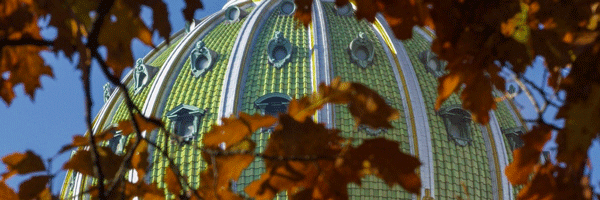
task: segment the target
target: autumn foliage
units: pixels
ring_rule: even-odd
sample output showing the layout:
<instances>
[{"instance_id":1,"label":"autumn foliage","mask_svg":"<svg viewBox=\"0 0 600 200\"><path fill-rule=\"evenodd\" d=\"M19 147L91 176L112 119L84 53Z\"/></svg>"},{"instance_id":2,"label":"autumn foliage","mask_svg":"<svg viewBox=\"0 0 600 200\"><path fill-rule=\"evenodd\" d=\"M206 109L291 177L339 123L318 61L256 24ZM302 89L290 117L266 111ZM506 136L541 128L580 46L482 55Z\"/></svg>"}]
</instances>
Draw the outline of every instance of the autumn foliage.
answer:
<instances>
[{"instance_id":1,"label":"autumn foliage","mask_svg":"<svg viewBox=\"0 0 600 200\"><path fill-rule=\"evenodd\" d=\"M458 94L465 109L470 111L475 121L485 124L490 120L489 112L497 107L493 91L505 92L505 79L500 75L502 71L509 71L529 86L521 88L527 96L536 91L543 97L543 103L532 102L539 115L536 119L526 120L535 126L521 137L526 145L514 151L514 160L506 169L506 175L511 183L525 185L518 195L519 199L590 199L589 177L582 174L588 161L587 150L600 129L600 44L598 25L600 18L599 1L589 0L560 1L556 0L335 0L338 6L355 3L357 18L374 22L377 13L382 14L398 39L411 39L413 26L427 26L436 32L430 49L447 62L447 74L439 78L437 108L453 94ZM336 79L329 85L319 85L318 92L290 102L288 112L275 117L244 114L222 119L223 123L204 135L201 157L208 163L208 168L200 174L201 182L198 190L191 190L171 159L165 177L168 192L182 199L242 199L228 187L257 156L265 160L266 172L244 190L248 195L257 199L270 199L281 191L287 191L291 199L347 199L347 183L360 183L361 178L368 175L379 177L390 186L398 184L409 192L418 193L421 187L419 177L414 171L421 164L417 159L400 151L397 142L379 138L365 140L357 147L349 145L351 139L339 136L339 131L314 122L313 114L327 103L347 105L357 124L377 128L391 128L390 121L400 117L379 95L360 83L347 83ZM90 66L94 59L111 82L124 91L128 90L119 79L123 71L132 66L131 40L136 39L149 46L154 46L151 39L154 33L168 40L171 28L165 3L159 0L6 0L0 2L0 96L8 106L15 97L13 89L21 83L32 100L40 86L40 76L53 76L52 70L38 54L43 51L62 52L71 60L77 58L77 68L83 72L82 79L86 94L86 123L91 134ZM165 194L154 185L142 181L132 182L125 177L125 173L136 173L139 178L146 175L148 148L160 146L142 136L142 132L165 128L160 120L142 116L128 94L123 92L131 119L101 133L74 136L72 143L64 146L59 153L75 149L75 154L61 169L75 171L101 180L86 192L100 199L130 199L136 196L146 199L163 199ZM49 199L56 198L50 191L52 175L43 160L32 151L3 156L2 162L8 167L0 182L0 199ZM557 133L558 152L557 159L565 165L541 164L538 159L543 146L550 138L552 132ZM543 56L547 72L540 87L522 76L536 56ZM100 144L112 137L115 130L121 130L123 135L133 135L123 154L116 154ZM264 152L254 153L255 143L249 137L261 128L275 126ZM313 0L295 0L299 8L294 16L305 25L310 24ZM32 177L21 184L17 193L4 181L15 175L26 175L34 173ZM542 118L550 106L559 109L556 119L564 119L564 126L556 126ZM197 0L185 0L187 6L183 11L186 20L191 20L196 10L203 7ZM153 25L145 25L139 16L142 6L152 9ZM40 36L40 29L49 27L57 29L57 37L49 40ZM49 18L49 23L42 28L38 22L41 18ZM106 58L98 52L101 46L106 48ZM555 91L549 94L543 89L547 85Z\"/></svg>"}]
</instances>

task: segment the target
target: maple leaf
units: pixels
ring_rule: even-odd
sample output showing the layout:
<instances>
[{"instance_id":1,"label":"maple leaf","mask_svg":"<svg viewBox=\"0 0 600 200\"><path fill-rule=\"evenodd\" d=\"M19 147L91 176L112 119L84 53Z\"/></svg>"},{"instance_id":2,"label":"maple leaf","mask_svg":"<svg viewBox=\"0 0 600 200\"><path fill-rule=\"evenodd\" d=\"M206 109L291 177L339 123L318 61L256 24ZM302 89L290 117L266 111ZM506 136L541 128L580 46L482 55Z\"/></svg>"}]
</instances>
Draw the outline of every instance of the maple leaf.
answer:
<instances>
[{"instance_id":1,"label":"maple leaf","mask_svg":"<svg viewBox=\"0 0 600 200\"><path fill-rule=\"evenodd\" d=\"M79 135L75 135L71 144L65 145L59 150L59 153L63 153L76 147L78 147L87 146L91 144L88 136ZM113 132L117 129L111 128L99 134L94 135L94 140L98 143L104 141L110 140L114 136Z\"/></svg>"},{"instance_id":2,"label":"maple leaf","mask_svg":"<svg viewBox=\"0 0 600 200\"><path fill-rule=\"evenodd\" d=\"M302 122L295 121L293 117L286 114L280 114L279 124L269 138L264 154L269 157L293 157L300 158L304 157L317 156L331 159L340 152L341 148L340 143L343 139L338 136L339 131L326 129L323 124L316 124L311 120L305 120ZM308 188L314 185L318 174L318 169L317 164L307 161L290 161L265 159L265 164L267 173L263 174L259 180L253 182L244 189L251 196L258 199L270 199L280 191L284 190L293 191L300 188ZM327 161L331 163L334 161Z\"/></svg>"},{"instance_id":3,"label":"maple leaf","mask_svg":"<svg viewBox=\"0 0 600 200\"><path fill-rule=\"evenodd\" d=\"M2 174L2 181L7 179L16 174L22 174L20 175L36 172L42 171L46 170L45 166L43 162L40 157L31 151L28 150L24 153L14 153L6 156L2 158L2 162L7 166L8 172Z\"/></svg>"},{"instance_id":4,"label":"maple leaf","mask_svg":"<svg viewBox=\"0 0 600 200\"><path fill-rule=\"evenodd\" d=\"M203 173L211 174L215 171L219 173L216 179L212 177L208 180L203 181L200 187L212 188L212 190L207 189L206 191L212 193L216 192L221 198L226 198L222 195L230 196L230 181L233 180L237 181L244 169L247 168L254 159L254 155L246 154L249 152L254 152L256 144L247 137L241 141L236 143L235 145L229 146L224 149L220 147L217 149L211 149L215 155L214 158L208 152L203 152L202 156L208 165L207 169L202 172ZM233 154L220 155L228 152L240 152Z\"/></svg>"},{"instance_id":5,"label":"maple leaf","mask_svg":"<svg viewBox=\"0 0 600 200\"><path fill-rule=\"evenodd\" d=\"M544 125L539 125L533 127L529 132L521 136L524 142L524 146L513 151L513 162L508 165L505 169L505 173L509 181L513 184L525 184L528 180L529 175L534 171L534 166L538 164L539 156L544 145L551 137L551 127Z\"/></svg>"},{"instance_id":6,"label":"maple leaf","mask_svg":"<svg viewBox=\"0 0 600 200\"><path fill-rule=\"evenodd\" d=\"M19 198L19 197L14 191L14 190L7 185L6 184L4 181L0 181L0 199L11 200L18 200Z\"/></svg>"},{"instance_id":7,"label":"maple leaf","mask_svg":"<svg viewBox=\"0 0 600 200\"><path fill-rule=\"evenodd\" d=\"M546 200L573 199L591 199L584 197L583 187L589 187L588 185L574 180L579 180L582 176L582 172L578 172L575 176L571 176L567 173L568 169L558 167L550 163L546 163L545 165L539 166L536 174L532 178L530 182L521 190L517 196L518 199L527 200L545 199Z\"/></svg>"},{"instance_id":8,"label":"maple leaf","mask_svg":"<svg viewBox=\"0 0 600 200\"><path fill-rule=\"evenodd\" d=\"M295 4L297 5L297 8L294 14L294 17L301 22L301 24L305 26L305 27L309 26L310 23L312 19L312 0L295 0Z\"/></svg>"},{"instance_id":9,"label":"maple leaf","mask_svg":"<svg viewBox=\"0 0 600 200\"><path fill-rule=\"evenodd\" d=\"M19 187L19 192L18 194L20 199L28 200L39 196L46 188L46 186L49 181L51 177L49 176L35 176L33 177L32 177L26 181L22 182Z\"/></svg>"},{"instance_id":10,"label":"maple leaf","mask_svg":"<svg viewBox=\"0 0 600 200\"><path fill-rule=\"evenodd\" d=\"M178 177L175 172L170 168L172 167L167 167L165 171L166 171L165 177L164 180L167 186L167 190L171 193L177 195L179 195L183 188L180 182Z\"/></svg>"},{"instance_id":11,"label":"maple leaf","mask_svg":"<svg viewBox=\"0 0 600 200\"><path fill-rule=\"evenodd\" d=\"M230 146L236 144L241 141L246 137L253 133L262 127L268 127L274 124L278 120L271 116L263 116L259 114L249 115L245 113L240 113L239 117L231 116L228 118L222 118L222 125L213 125L210 131L204 135L203 142L204 146L215 149L219 148L219 145L224 144L227 146Z\"/></svg>"},{"instance_id":12,"label":"maple leaf","mask_svg":"<svg viewBox=\"0 0 600 200\"><path fill-rule=\"evenodd\" d=\"M203 6L201 2L196 0L185 0L186 6L183 10L184 18L187 21L192 21L194 17L194 12L199 9L203 9Z\"/></svg>"},{"instance_id":13,"label":"maple leaf","mask_svg":"<svg viewBox=\"0 0 600 200\"><path fill-rule=\"evenodd\" d=\"M115 1L109 13L110 18L107 16L98 36L98 43L106 47L107 53L106 63L111 69L113 73L116 77L121 77L122 71L129 67L133 66L134 61L131 49L131 41L136 38L140 40L144 45L152 46L152 32L143 22L135 12L137 8L133 7L133 8L121 1Z\"/></svg>"},{"instance_id":14,"label":"maple leaf","mask_svg":"<svg viewBox=\"0 0 600 200\"><path fill-rule=\"evenodd\" d=\"M390 188L395 184L399 184L408 191L412 193L419 193L421 186L421 182L419 177L414 171L421 165L420 161L416 158L400 151L398 142L385 139L385 138L365 139L362 144L356 148L350 148L343 158L341 162L336 163L336 165L346 165L343 167L348 167L351 173L357 173L361 177L371 174L383 179Z\"/></svg>"},{"instance_id":15,"label":"maple leaf","mask_svg":"<svg viewBox=\"0 0 600 200\"><path fill-rule=\"evenodd\" d=\"M99 159L103 175L104 175L105 179L112 180L117 174L119 168L125 157L117 155L108 147L97 147L100 156L96 159ZM73 170L87 176L97 177L93 171L93 166L95 165L92 161L92 157L90 150L79 150L63 165L62 169L69 170Z\"/></svg>"},{"instance_id":16,"label":"maple leaf","mask_svg":"<svg viewBox=\"0 0 600 200\"><path fill-rule=\"evenodd\" d=\"M26 3L18 1L2 1L0 5L3 9L0 12L0 37L3 41L0 47L0 74L4 75L0 77L0 96L8 106L12 101L15 96L13 88L23 83L25 93L33 100L37 89L42 87L39 80L44 75L53 77L52 69L46 65L39 54L47 49L42 43L40 46L34 45L40 41L44 41L40 34L40 29L37 23L38 16L36 8L31 2ZM4 42L20 40L30 40L35 41L30 44L14 46L7 46Z\"/></svg>"},{"instance_id":17,"label":"maple leaf","mask_svg":"<svg viewBox=\"0 0 600 200\"><path fill-rule=\"evenodd\" d=\"M399 112L387 104L383 98L376 92L364 85L359 83L352 83L351 88L353 89L352 96L348 105L348 109L353 116L356 122L356 126L363 124L367 125L374 129L385 128L394 128L389 122L399 118Z\"/></svg>"},{"instance_id":18,"label":"maple leaf","mask_svg":"<svg viewBox=\"0 0 600 200\"><path fill-rule=\"evenodd\" d=\"M134 152L130 162L131 166L129 167L135 170L136 170L138 178L139 177L144 177L146 173L146 169L150 164L148 161L149 154L148 151L148 145L146 141L140 141L136 149L134 149ZM129 150L133 147L128 147L127 150ZM134 142L129 143L132 145L133 143Z\"/></svg>"},{"instance_id":19,"label":"maple leaf","mask_svg":"<svg viewBox=\"0 0 600 200\"><path fill-rule=\"evenodd\" d=\"M153 130L162 126L162 122L158 119L152 118L147 119L139 113L135 113L134 115L134 119L136 120L138 126L138 130L140 133L145 131L149 132ZM121 130L121 134L125 136L135 132L134 130L133 121L131 120L125 120L118 123L117 129Z\"/></svg>"}]
</instances>

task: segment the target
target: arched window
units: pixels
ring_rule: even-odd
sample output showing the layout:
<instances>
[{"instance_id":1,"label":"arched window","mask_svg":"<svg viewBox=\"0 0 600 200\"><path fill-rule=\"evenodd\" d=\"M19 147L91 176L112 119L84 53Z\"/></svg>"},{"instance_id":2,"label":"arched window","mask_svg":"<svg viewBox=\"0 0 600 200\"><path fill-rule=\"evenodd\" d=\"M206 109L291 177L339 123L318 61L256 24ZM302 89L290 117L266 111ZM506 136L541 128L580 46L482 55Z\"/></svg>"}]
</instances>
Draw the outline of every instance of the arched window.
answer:
<instances>
[{"instance_id":1,"label":"arched window","mask_svg":"<svg viewBox=\"0 0 600 200\"><path fill-rule=\"evenodd\" d=\"M171 119L171 124L170 124L172 132L179 136L183 138L184 142L189 142L196 138L197 133L198 134L200 122L201 118L205 115L206 110L202 110L196 107L188 105L182 104L173 109L166 114L167 118Z\"/></svg>"},{"instance_id":2,"label":"arched window","mask_svg":"<svg viewBox=\"0 0 600 200\"><path fill-rule=\"evenodd\" d=\"M514 150L523 146L525 144L524 143L520 136L524 134L525 131L524 131L523 127L517 127L515 128L511 128L502 130L503 133L508 141L509 145L510 143L511 150Z\"/></svg>"},{"instance_id":3,"label":"arched window","mask_svg":"<svg viewBox=\"0 0 600 200\"><path fill-rule=\"evenodd\" d=\"M471 115L466 111L461 108L460 105L456 105L440 109L439 114L443 119L447 132L449 139L454 141L457 145L461 146L465 146L469 145L472 141L471 130L470 123L471 125Z\"/></svg>"},{"instance_id":4,"label":"arched window","mask_svg":"<svg viewBox=\"0 0 600 200\"><path fill-rule=\"evenodd\" d=\"M150 81L154 75L158 72L158 68L144 64L142 58L140 58L136 61L136 65L134 69L134 78L133 76L135 94L137 94L142 91L143 87L145 87Z\"/></svg>"}]
</instances>

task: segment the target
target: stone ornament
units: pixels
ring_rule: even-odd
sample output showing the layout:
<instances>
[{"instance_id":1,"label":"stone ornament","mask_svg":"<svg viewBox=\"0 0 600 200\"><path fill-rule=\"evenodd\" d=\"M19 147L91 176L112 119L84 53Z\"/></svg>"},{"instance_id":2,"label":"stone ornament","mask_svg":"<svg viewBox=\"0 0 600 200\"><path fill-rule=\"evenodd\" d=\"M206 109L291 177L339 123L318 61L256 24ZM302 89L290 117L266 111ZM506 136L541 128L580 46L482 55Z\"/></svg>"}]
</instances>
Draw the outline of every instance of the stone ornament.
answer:
<instances>
[{"instance_id":1,"label":"stone ornament","mask_svg":"<svg viewBox=\"0 0 600 200\"><path fill-rule=\"evenodd\" d=\"M191 32L194 28L200 24L200 20L194 19L190 22L191 21L186 21L185 25L185 29L186 33L187 33Z\"/></svg>"},{"instance_id":2,"label":"stone ornament","mask_svg":"<svg viewBox=\"0 0 600 200\"><path fill-rule=\"evenodd\" d=\"M142 91L142 90L150 81L153 77L158 71L158 69L159 68L144 64L142 58L140 58L136 61L136 65L134 68L134 75L133 79L134 83L134 90L135 94L137 94Z\"/></svg>"},{"instance_id":3,"label":"stone ornament","mask_svg":"<svg viewBox=\"0 0 600 200\"><path fill-rule=\"evenodd\" d=\"M288 39L284 37L282 32L276 30L274 38L271 39L268 44L268 59L271 64L276 68L281 68L290 60L292 52L292 45Z\"/></svg>"},{"instance_id":4,"label":"stone ornament","mask_svg":"<svg viewBox=\"0 0 600 200\"><path fill-rule=\"evenodd\" d=\"M374 47L371 41L368 39L366 34L362 32L360 32L357 38L354 39L349 45L349 51L351 58L351 60L363 68L367 68L372 63L374 56Z\"/></svg>"},{"instance_id":5,"label":"stone ornament","mask_svg":"<svg viewBox=\"0 0 600 200\"><path fill-rule=\"evenodd\" d=\"M471 131L471 115L459 105L452 105L454 106L449 106L440 109L438 113L443 119L445 125L449 140L454 141L458 145L463 147L471 144L472 140Z\"/></svg>"},{"instance_id":6,"label":"stone ornament","mask_svg":"<svg viewBox=\"0 0 600 200\"><path fill-rule=\"evenodd\" d=\"M339 6L334 6L334 12L339 16L352 16L354 14L354 10L351 4L349 3L343 6L337 7Z\"/></svg>"},{"instance_id":7,"label":"stone ornament","mask_svg":"<svg viewBox=\"0 0 600 200\"><path fill-rule=\"evenodd\" d=\"M291 0L285 0L281 2L279 6L280 14L283 15L290 16L295 13L296 9L296 7L295 3Z\"/></svg>"},{"instance_id":8,"label":"stone ornament","mask_svg":"<svg viewBox=\"0 0 600 200\"><path fill-rule=\"evenodd\" d=\"M225 17L227 21L231 23L236 22L242 19L249 14L245 11L239 8L238 6L232 5L227 8L225 12Z\"/></svg>"},{"instance_id":9,"label":"stone ornament","mask_svg":"<svg viewBox=\"0 0 600 200\"><path fill-rule=\"evenodd\" d=\"M194 77L197 78L204 76L209 70L211 70L217 58L218 54L211 50L206 47L203 41L198 41L195 46L190 55L191 59L191 72Z\"/></svg>"},{"instance_id":10,"label":"stone ornament","mask_svg":"<svg viewBox=\"0 0 600 200\"><path fill-rule=\"evenodd\" d=\"M382 135L382 134L387 132L387 129L383 128L374 129L366 125L362 124L361 123L358 127L358 130L363 130L365 131L367 135L372 136L377 136Z\"/></svg>"},{"instance_id":11,"label":"stone ornament","mask_svg":"<svg viewBox=\"0 0 600 200\"><path fill-rule=\"evenodd\" d=\"M114 89L111 85L110 83L107 83L103 86L104 102L107 102L109 99L111 95L114 90Z\"/></svg>"},{"instance_id":12,"label":"stone ornament","mask_svg":"<svg viewBox=\"0 0 600 200\"><path fill-rule=\"evenodd\" d=\"M426 70L430 73L435 77L437 78L442 76L446 74L445 68L447 64L447 62L439 59L439 57L434 53L430 50L422 51L419 55L419 60L426 66Z\"/></svg>"}]
</instances>

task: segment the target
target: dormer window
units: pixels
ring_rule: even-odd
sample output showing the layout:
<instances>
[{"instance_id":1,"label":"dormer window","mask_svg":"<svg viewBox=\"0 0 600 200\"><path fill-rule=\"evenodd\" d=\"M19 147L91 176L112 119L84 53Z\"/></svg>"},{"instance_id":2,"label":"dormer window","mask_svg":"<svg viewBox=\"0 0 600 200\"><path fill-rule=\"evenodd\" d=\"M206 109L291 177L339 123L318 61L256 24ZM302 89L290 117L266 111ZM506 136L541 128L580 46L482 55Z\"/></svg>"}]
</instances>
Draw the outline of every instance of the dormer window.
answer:
<instances>
[{"instance_id":1,"label":"dormer window","mask_svg":"<svg viewBox=\"0 0 600 200\"><path fill-rule=\"evenodd\" d=\"M362 32L360 32L356 38L349 44L349 53L352 61L358 65L363 68L367 68L373 61L374 55L374 47L372 43L368 38L366 34Z\"/></svg>"},{"instance_id":2,"label":"dormer window","mask_svg":"<svg viewBox=\"0 0 600 200\"><path fill-rule=\"evenodd\" d=\"M467 111L462 109L459 104L455 106L451 106L444 108L440 109L439 114L443 119L445 125L449 140L453 140L457 145L461 146L465 146L470 145L472 141L471 134L471 126L470 128L471 120L471 115Z\"/></svg>"},{"instance_id":3,"label":"dormer window","mask_svg":"<svg viewBox=\"0 0 600 200\"><path fill-rule=\"evenodd\" d=\"M523 146L525 144L524 143L520 136L524 134L524 129L521 127L518 127L514 128L506 129L502 130L502 131L508 141L509 145L510 143L511 150L514 150Z\"/></svg>"},{"instance_id":4,"label":"dormer window","mask_svg":"<svg viewBox=\"0 0 600 200\"><path fill-rule=\"evenodd\" d=\"M191 58L191 72L194 77L198 78L203 76L211 69L215 62L217 57L217 53L211 50L206 47L203 41L198 41L195 47L192 51L190 56Z\"/></svg>"},{"instance_id":5,"label":"dormer window","mask_svg":"<svg viewBox=\"0 0 600 200\"><path fill-rule=\"evenodd\" d=\"M427 50L420 53L419 56L420 61L422 62L428 72L432 74L433 76L437 78L442 76L446 73L445 69L447 62L445 61L440 60L437 55L430 50Z\"/></svg>"},{"instance_id":6,"label":"dormer window","mask_svg":"<svg viewBox=\"0 0 600 200\"><path fill-rule=\"evenodd\" d=\"M109 100L110 96L112 93L114 89L110 84L111 83L106 83L103 87L104 98L104 102L107 102Z\"/></svg>"},{"instance_id":7,"label":"dormer window","mask_svg":"<svg viewBox=\"0 0 600 200\"><path fill-rule=\"evenodd\" d=\"M117 131L115 135L114 133L113 139L112 137L108 142L108 146L111 150L117 154L119 154L123 149L123 148L125 137L122 136L120 131Z\"/></svg>"},{"instance_id":8,"label":"dormer window","mask_svg":"<svg viewBox=\"0 0 600 200\"><path fill-rule=\"evenodd\" d=\"M254 106L255 108L260 110L263 115L269 115L277 117L279 113L285 113L287 110L290 100L291 102L291 98L289 95L281 93L269 93L259 98L254 102Z\"/></svg>"},{"instance_id":9,"label":"dormer window","mask_svg":"<svg viewBox=\"0 0 600 200\"><path fill-rule=\"evenodd\" d=\"M143 88L149 83L153 76L157 73L158 69L157 67L150 66L143 63L143 59L139 58L136 63L136 65L134 69L134 75L133 79L134 83L134 88L135 94L137 94L142 91Z\"/></svg>"},{"instance_id":10,"label":"dormer window","mask_svg":"<svg viewBox=\"0 0 600 200\"><path fill-rule=\"evenodd\" d=\"M193 106L182 104L170 111L166 115L171 121L171 130L177 135L183 138L183 142L189 142L196 138L198 134L200 122L201 118L205 115L206 111Z\"/></svg>"}]
</instances>

